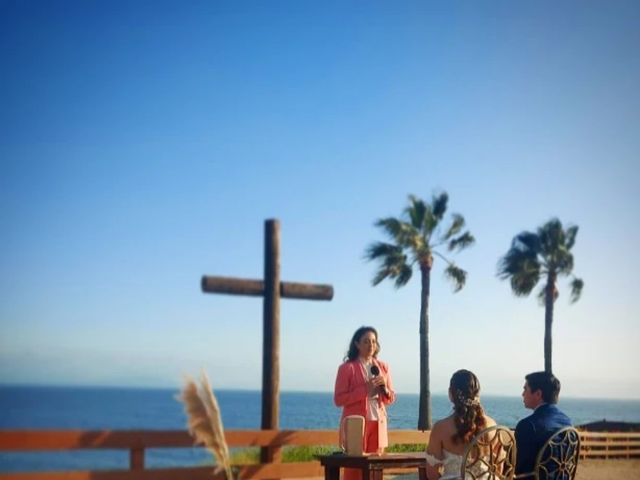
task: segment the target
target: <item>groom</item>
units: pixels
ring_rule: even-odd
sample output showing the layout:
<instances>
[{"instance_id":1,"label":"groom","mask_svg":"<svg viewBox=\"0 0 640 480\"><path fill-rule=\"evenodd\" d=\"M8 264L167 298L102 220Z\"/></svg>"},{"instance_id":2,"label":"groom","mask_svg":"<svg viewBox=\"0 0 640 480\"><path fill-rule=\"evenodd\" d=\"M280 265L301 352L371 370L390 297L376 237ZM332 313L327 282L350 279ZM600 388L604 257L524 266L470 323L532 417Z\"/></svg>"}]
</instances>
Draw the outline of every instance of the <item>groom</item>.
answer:
<instances>
[{"instance_id":1,"label":"groom","mask_svg":"<svg viewBox=\"0 0 640 480\"><path fill-rule=\"evenodd\" d=\"M531 415L519 421L516 427L515 434L517 450L516 474L528 473L533 471L537 454L546 441L558 430L571 425L570 419L556 407L560 390L560 382L552 373L544 372L534 372L525 376L525 382L522 395L524 407L535 410Z\"/></svg>"}]
</instances>

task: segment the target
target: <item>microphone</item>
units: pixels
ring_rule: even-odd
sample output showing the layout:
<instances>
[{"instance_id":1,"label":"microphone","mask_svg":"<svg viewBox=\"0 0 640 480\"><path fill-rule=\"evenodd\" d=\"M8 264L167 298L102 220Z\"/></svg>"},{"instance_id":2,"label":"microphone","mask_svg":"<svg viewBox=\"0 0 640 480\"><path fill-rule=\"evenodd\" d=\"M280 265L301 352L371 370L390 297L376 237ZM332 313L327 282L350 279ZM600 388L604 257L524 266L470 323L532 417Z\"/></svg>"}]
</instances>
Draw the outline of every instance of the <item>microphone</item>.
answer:
<instances>
[{"instance_id":1,"label":"microphone","mask_svg":"<svg viewBox=\"0 0 640 480\"><path fill-rule=\"evenodd\" d=\"M370 368L370 373L371 371L372 376L376 377L380 374L380 370L378 366L373 364ZM378 391L382 394L386 396L388 395L387 392L386 387L382 386L378 386Z\"/></svg>"}]
</instances>

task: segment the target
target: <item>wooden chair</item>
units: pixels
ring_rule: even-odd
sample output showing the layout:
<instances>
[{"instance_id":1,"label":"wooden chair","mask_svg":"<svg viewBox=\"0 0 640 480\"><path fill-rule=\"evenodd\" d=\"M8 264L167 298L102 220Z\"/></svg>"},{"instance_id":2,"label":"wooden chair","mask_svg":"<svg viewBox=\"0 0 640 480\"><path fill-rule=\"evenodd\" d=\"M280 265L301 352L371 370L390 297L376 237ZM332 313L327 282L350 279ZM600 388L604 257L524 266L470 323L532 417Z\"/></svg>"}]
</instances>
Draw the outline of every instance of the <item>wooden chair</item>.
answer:
<instances>
[{"instance_id":1,"label":"wooden chair","mask_svg":"<svg viewBox=\"0 0 640 480\"><path fill-rule=\"evenodd\" d=\"M576 474L580 450L580 439L579 432L573 427L565 427L552 435L545 443L537 454L536 461L532 472L517 475L515 479L546 480L573 480Z\"/></svg>"},{"instance_id":2,"label":"wooden chair","mask_svg":"<svg viewBox=\"0 0 640 480\"><path fill-rule=\"evenodd\" d=\"M516 451L515 437L511 429L497 425L486 429L475 436L467 447L464 454L461 469L461 478L465 480L513 480L515 473Z\"/></svg>"}]
</instances>

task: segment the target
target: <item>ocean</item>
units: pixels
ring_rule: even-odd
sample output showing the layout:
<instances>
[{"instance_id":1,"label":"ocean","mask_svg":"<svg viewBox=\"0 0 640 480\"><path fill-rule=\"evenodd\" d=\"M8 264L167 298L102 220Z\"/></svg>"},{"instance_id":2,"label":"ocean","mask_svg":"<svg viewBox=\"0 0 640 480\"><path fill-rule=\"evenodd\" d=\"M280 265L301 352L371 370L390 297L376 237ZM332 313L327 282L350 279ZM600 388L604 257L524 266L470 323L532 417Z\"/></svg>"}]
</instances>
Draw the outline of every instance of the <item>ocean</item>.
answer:
<instances>
[{"instance_id":1,"label":"ocean","mask_svg":"<svg viewBox=\"0 0 640 480\"><path fill-rule=\"evenodd\" d=\"M163 430L186 429L186 418L182 406L175 398L178 390L162 389L60 387L14 387L2 386L0 390L0 429L54 429L115 430L138 429ZM112 450L90 451L29 453L0 453L0 472L120 469L128 468L128 452ZM280 406L280 429L337 429L341 409L334 406L331 393L282 392ZM603 419L623 421L640 422L640 400L630 400L561 398L560 407L577 425ZM260 429L261 395L259 391L216 390L225 429ZM145 453L146 468L153 468L207 464L212 460L210 454L202 448L150 449ZM523 408L521 397L502 397L482 396L482 402L486 411L501 424L514 427L519 419L530 413ZM417 394L399 394L396 403L389 407L389 425L391 429L412 429L416 427L418 398ZM450 404L446 395L433 395L433 420L449 415Z\"/></svg>"}]
</instances>

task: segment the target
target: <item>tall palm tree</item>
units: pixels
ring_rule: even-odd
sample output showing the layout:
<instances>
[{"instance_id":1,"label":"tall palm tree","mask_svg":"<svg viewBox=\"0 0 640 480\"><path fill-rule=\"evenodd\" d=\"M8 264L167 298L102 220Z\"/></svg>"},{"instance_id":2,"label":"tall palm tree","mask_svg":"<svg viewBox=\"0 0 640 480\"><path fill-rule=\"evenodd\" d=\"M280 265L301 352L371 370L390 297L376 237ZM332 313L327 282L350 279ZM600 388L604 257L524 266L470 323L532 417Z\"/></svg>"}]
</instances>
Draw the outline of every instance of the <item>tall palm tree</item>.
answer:
<instances>
[{"instance_id":1,"label":"tall palm tree","mask_svg":"<svg viewBox=\"0 0 640 480\"><path fill-rule=\"evenodd\" d=\"M450 251L459 251L473 244L475 240L469 231L461 233L465 225L465 221L461 214L452 214L452 221L445 230L441 226L447 208L448 194L444 192L433 197L430 204L412 195L409 196L409 203L400 218L389 217L377 220L375 225L383 229L393 243L378 242L371 244L367 249L365 255L368 260L377 260L381 264L372 282L375 287L386 278L393 279L396 289L406 285L412 276L414 266L418 265L421 276L421 293L419 331L420 339L420 392L418 430L429 430L432 424L429 363L429 316L428 312L430 289L430 278L435 255L446 262L445 276L453 282L455 293L463 288L467 277L467 272L458 267L436 249L444 246Z\"/></svg>"},{"instance_id":2,"label":"tall palm tree","mask_svg":"<svg viewBox=\"0 0 640 480\"><path fill-rule=\"evenodd\" d=\"M517 296L528 296L541 279L544 283L538 294L539 301L545 305L544 357L545 371L552 373L552 328L554 303L558 296L557 280L559 276L571 276L571 303L576 302L580 297L584 284L582 280L572 275L574 260L571 250L575 243L578 226L568 226L565 230L560 220L554 218L538 228L537 232L522 232L513 238L511 247L498 263L498 276L503 280L509 279L513 293Z\"/></svg>"}]
</instances>

